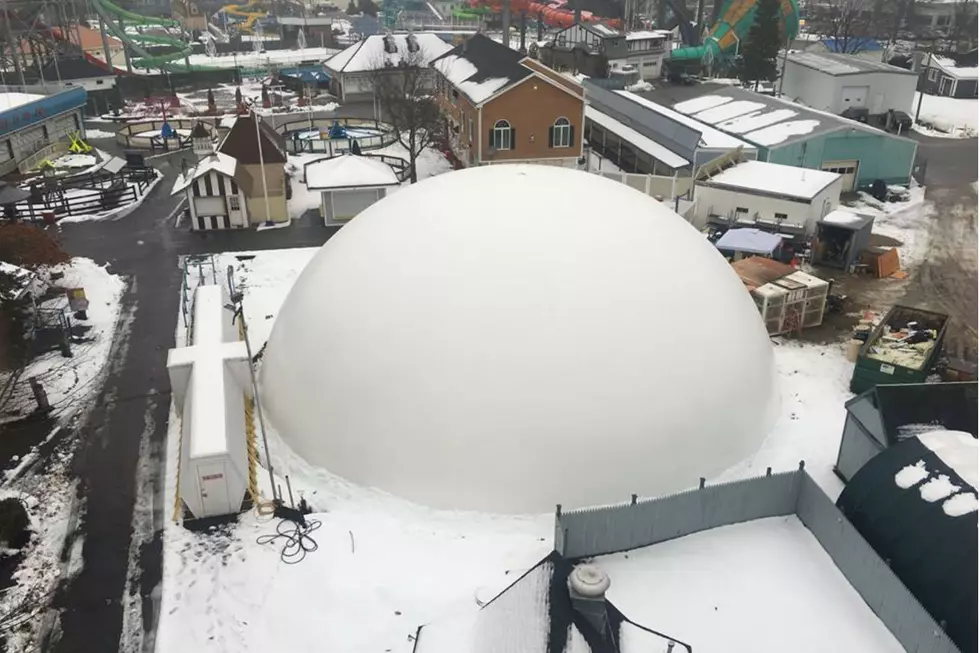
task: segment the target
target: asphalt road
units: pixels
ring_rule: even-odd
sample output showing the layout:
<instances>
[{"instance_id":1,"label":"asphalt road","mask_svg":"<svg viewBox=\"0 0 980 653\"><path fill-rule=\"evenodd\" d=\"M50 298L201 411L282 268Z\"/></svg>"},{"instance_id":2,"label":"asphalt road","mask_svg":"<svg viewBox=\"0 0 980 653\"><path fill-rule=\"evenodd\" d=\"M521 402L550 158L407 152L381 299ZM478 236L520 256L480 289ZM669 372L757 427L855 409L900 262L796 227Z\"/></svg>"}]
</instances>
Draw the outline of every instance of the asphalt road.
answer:
<instances>
[{"instance_id":1,"label":"asphalt road","mask_svg":"<svg viewBox=\"0 0 980 653\"><path fill-rule=\"evenodd\" d=\"M977 363L978 271L977 191L974 185L978 178L978 142L977 138L960 140L928 138L915 134L919 145L919 154L927 159L926 180L926 198L935 204L936 209L928 234L928 250L925 260L913 273L901 303L948 313L952 319L947 331L946 348L948 356Z\"/></svg>"},{"instance_id":2,"label":"asphalt road","mask_svg":"<svg viewBox=\"0 0 980 653\"><path fill-rule=\"evenodd\" d=\"M122 220L64 225L61 242L71 254L111 264L110 270L129 279L107 379L84 429L75 465L84 507L77 534L84 538L82 571L62 584L54 605L62 612L50 650L60 653L110 652L118 650L127 604L123 599L128 577L132 591L141 594L144 650L151 650L157 621L155 598L162 571L162 528L170 501L162 496L165 442L170 401L166 362L168 349L174 345L180 281L179 256L184 254L322 245L335 231L308 219L281 230L216 233L205 238L174 227L172 213L179 200L168 196L177 169L167 164L166 175L140 208ZM141 544L140 551L130 551L135 536ZM139 573L129 575L131 558ZM141 465L141 447L147 464Z\"/></svg>"}]
</instances>

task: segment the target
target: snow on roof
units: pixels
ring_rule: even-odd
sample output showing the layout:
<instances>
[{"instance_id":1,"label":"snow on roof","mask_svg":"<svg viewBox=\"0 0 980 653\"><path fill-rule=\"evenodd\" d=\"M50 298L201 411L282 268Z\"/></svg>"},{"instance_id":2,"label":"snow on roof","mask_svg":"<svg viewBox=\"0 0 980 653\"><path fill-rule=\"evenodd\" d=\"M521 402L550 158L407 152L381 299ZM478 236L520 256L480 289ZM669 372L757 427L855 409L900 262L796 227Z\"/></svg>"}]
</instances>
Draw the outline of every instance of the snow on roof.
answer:
<instances>
[{"instance_id":1,"label":"snow on roof","mask_svg":"<svg viewBox=\"0 0 980 653\"><path fill-rule=\"evenodd\" d=\"M806 135L814 131L820 124L820 120L794 120L796 121L783 122L747 133L746 138L763 146L770 146L782 143L792 136Z\"/></svg>"},{"instance_id":2,"label":"snow on roof","mask_svg":"<svg viewBox=\"0 0 980 653\"><path fill-rule=\"evenodd\" d=\"M976 79L978 76L978 67L958 67L954 60L936 55L932 55L930 63L938 68L944 73L957 79Z\"/></svg>"},{"instance_id":3,"label":"snow on roof","mask_svg":"<svg viewBox=\"0 0 980 653\"><path fill-rule=\"evenodd\" d=\"M46 96L37 94L13 92L0 93L0 112L22 106L43 98Z\"/></svg>"},{"instance_id":4,"label":"snow on roof","mask_svg":"<svg viewBox=\"0 0 980 653\"><path fill-rule=\"evenodd\" d=\"M398 185L400 183L392 168L381 160L370 157L347 154L340 156L314 161L306 165L304 173L307 187L311 190L334 190L360 188L365 189Z\"/></svg>"},{"instance_id":5,"label":"snow on roof","mask_svg":"<svg viewBox=\"0 0 980 653\"><path fill-rule=\"evenodd\" d=\"M379 69L389 65L397 65L418 51L420 65L428 65L432 60L450 50L451 46L433 33L415 33L413 34L373 35L359 41L326 60L323 65L332 72L366 72ZM394 52L387 52L386 42L394 46ZM413 39L419 49L415 51L415 45L409 45Z\"/></svg>"},{"instance_id":6,"label":"snow on roof","mask_svg":"<svg viewBox=\"0 0 980 653\"><path fill-rule=\"evenodd\" d=\"M667 30L647 30L643 31L630 32L626 36L626 40L629 41L649 39L658 39L669 38L671 35L671 31Z\"/></svg>"},{"instance_id":7,"label":"snow on roof","mask_svg":"<svg viewBox=\"0 0 980 653\"><path fill-rule=\"evenodd\" d=\"M729 229L714 245L720 249L764 255L772 254L784 241L780 235L767 232L752 228Z\"/></svg>"},{"instance_id":8,"label":"snow on roof","mask_svg":"<svg viewBox=\"0 0 980 653\"><path fill-rule=\"evenodd\" d=\"M621 34L619 31L603 23L589 23L591 24L586 24L587 28L596 32L604 36L617 36Z\"/></svg>"},{"instance_id":9,"label":"snow on roof","mask_svg":"<svg viewBox=\"0 0 980 653\"><path fill-rule=\"evenodd\" d=\"M765 108L766 104L759 102L755 102L743 100L730 101L702 111L697 114L697 119L704 121L710 124L716 124Z\"/></svg>"},{"instance_id":10,"label":"snow on roof","mask_svg":"<svg viewBox=\"0 0 980 653\"><path fill-rule=\"evenodd\" d=\"M484 102L508 87L517 83L536 73L530 68L520 63L524 56L518 52L478 33L469 38L445 54L435 59L433 65L453 86L476 104Z\"/></svg>"},{"instance_id":11,"label":"snow on roof","mask_svg":"<svg viewBox=\"0 0 980 653\"><path fill-rule=\"evenodd\" d=\"M834 76L877 72L910 75L917 75L914 71L902 68L885 63L863 59L851 54L844 54L828 52L795 52L787 54L787 61Z\"/></svg>"},{"instance_id":12,"label":"snow on roof","mask_svg":"<svg viewBox=\"0 0 980 653\"><path fill-rule=\"evenodd\" d=\"M173 195L186 189L192 181L212 171L225 176L234 177L237 166L237 159L221 152L214 152L203 159L195 166L178 175L171 193Z\"/></svg>"},{"instance_id":13,"label":"snow on roof","mask_svg":"<svg viewBox=\"0 0 980 653\"><path fill-rule=\"evenodd\" d=\"M499 90L513 81L507 77L497 77L487 78L480 81L468 81L478 75L478 69L469 60L453 55L437 60L434 67L445 76L453 86L463 93L473 102L479 104L492 96Z\"/></svg>"},{"instance_id":14,"label":"snow on roof","mask_svg":"<svg viewBox=\"0 0 980 653\"><path fill-rule=\"evenodd\" d=\"M703 183L709 186L753 191L805 200L811 200L836 180L840 178L839 174L826 171L802 168L753 160L740 163L713 176Z\"/></svg>"},{"instance_id":15,"label":"snow on roof","mask_svg":"<svg viewBox=\"0 0 980 653\"><path fill-rule=\"evenodd\" d=\"M614 118L603 113L594 107L586 105L586 118L592 121L618 136L625 141L664 164L672 168L681 168L691 164L688 160L676 154L664 146L645 136Z\"/></svg>"},{"instance_id":16,"label":"snow on roof","mask_svg":"<svg viewBox=\"0 0 980 653\"><path fill-rule=\"evenodd\" d=\"M978 453L977 438L969 433L958 431L935 430L917 435L918 439L958 475L974 489L978 489Z\"/></svg>"},{"instance_id":17,"label":"snow on roof","mask_svg":"<svg viewBox=\"0 0 980 653\"><path fill-rule=\"evenodd\" d=\"M819 222L852 229L857 229L863 226L868 222L873 222L875 216L871 215L857 213L844 208L839 208L822 217Z\"/></svg>"},{"instance_id":18,"label":"snow on roof","mask_svg":"<svg viewBox=\"0 0 980 653\"><path fill-rule=\"evenodd\" d=\"M903 648L843 575L812 534L795 516L761 519L713 529L630 551L628 556L616 554L597 557L594 562L607 572L612 582L606 596L622 613L639 623L670 624L670 632L689 639L695 651L752 651L756 653L783 653L788 642L805 643L794 648L816 651L835 650L846 640L848 650L866 653L893 653Z\"/></svg>"},{"instance_id":19,"label":"snow on roof","mask_svg":"<svg viewBox=\"0 0 980 653\"><path fill-rule=\"evenodd\" d=\"M11 278L14 286L9 292L0 296L0 298L9 299L15 298L21 295L36 276L32 271L0 260L0 273Z\"/></svg>"},{"instance_id":20,"label":"snow on roof","mask_svg":"<svg viewBox=\"0 0 980 653\"><path fill-rule=\"evenodd\" d=\"M730 150L741 146L748 149L755 150L755 146L738 138L724 133L707 124L698 121L689 116L629 92L625 91L613 91L621 96L655 112L694 129L701 133L701 140L700 145L705 148Z\"/></svg>"}]
</instances>

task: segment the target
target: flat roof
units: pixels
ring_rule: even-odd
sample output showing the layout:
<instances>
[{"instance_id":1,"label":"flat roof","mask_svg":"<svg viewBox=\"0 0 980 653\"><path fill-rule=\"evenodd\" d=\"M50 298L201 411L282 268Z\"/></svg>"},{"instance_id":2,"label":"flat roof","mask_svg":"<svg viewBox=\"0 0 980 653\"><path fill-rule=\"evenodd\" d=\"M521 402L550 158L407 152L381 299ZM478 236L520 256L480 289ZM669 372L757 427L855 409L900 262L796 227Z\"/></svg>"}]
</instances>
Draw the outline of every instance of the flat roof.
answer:
<instances>
[{"instance_id":1,"label":"flat roof","mask_svg":"<svg viewBox=\"0 0 980 653\"><path fill-rule=\"evenodd\" d=\"M690 86L672 85L663 92L660 87L643 95L673 101L673 109L687 116L697 124L709 124L726 133L736 134L756 146L773 147L786 145L818 135L846 129L865 132L888 138L907 141L911 140L830 113L817 110L783 99L731 86L709 83ZM730 108L723 109L722 105L730 103Z\"/></svg>"},{"instance_id":2,"label":"flat roof","mask_svg":"<svg viewBox=\"0 0 980 653\"><path fill-rule=\"evenodd\" d=\"M701 136L700 146L709 149L721 149L730 150L741 146L750 150L756 150L755 145L723 132L705 123L693 119L687 115L631 92L625 91L615 91L615 93L639 105L700 132Z\"/></svg>"},{"instance_id":3,"label":"flat roof","mask_svg":"<svg viewBox=\"0 0 980 653\"><path fill-rule=\"evenodd\" d=\"M831 558L796 516L767 518L713 529L627 552L597 557L592 561L609 575L611 584L606 596L616 607L636 623L651 624L690 644L695 651L752 651L756 653L782 653L789 649L803 653L837 650L870 653L898 653L905 650L837 568Z\"/></svg>"},{"instance_id":4,"label":"flat roof","mask_svg":"<svg viewBox=\"0 0 980 653\"><path fill-rule=\"evenodd\" d=\"M842 176L831 172L752 160L740 163L717 174L701 183L706 186L777 195L802 200L811 200Z\"/></svg>"},{"instance_id":5,"label":"flat roof","mask_svg":"<svg viewBox=\"0 0 980 653\"><path fill-rule=\"evenodd\" d=\"M689 165L690 161L676 154L664 146L638 132L625 124L593 107L586 105L586 118L592 121L616 135L633 146L671 168L682 168Z\"/></svg>"},{"instance_id":6,"label":"flat roof","mask_svg":"<svg viewBox=\"0 0 980 653\"><path fill-rule=\"evenodd\" d=\"M826 52L816 52L808 51L787 54L787 60L799 65L816 70L822 73L837 76L872 73L898 74L903 75L917 76L917 72L885 63L864 59L854 55Z\"/></svg>"}]
</instances>

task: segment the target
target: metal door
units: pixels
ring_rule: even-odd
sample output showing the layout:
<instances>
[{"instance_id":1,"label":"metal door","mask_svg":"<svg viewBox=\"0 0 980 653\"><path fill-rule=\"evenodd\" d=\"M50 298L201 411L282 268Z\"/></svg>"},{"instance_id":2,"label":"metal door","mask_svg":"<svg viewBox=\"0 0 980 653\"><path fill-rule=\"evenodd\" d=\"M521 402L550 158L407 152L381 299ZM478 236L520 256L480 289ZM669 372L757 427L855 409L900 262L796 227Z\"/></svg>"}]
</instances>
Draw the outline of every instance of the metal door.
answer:
<instances>
[{"instance_id":1,"label":"metal door","mask_svg":"<svg viewBox=\"0 0 980 653\"><path fill-rule=\"evenodd\" d=\"M224 467L222 463L201 464L197 468L203 513L200 517L206 517L229 514L234 512L229 499Z\"/></svg>"},{"instance_id":2,"label":"metal door","mask_svg":"<svg viewBox=\"0 0 980 653\"><path fill-rule=\"evenodd\" d=\"M865 107L869 88L868 86L844 86L842 89L842 108L845 109L849 107Z\"/></svg>"}]
</instances>

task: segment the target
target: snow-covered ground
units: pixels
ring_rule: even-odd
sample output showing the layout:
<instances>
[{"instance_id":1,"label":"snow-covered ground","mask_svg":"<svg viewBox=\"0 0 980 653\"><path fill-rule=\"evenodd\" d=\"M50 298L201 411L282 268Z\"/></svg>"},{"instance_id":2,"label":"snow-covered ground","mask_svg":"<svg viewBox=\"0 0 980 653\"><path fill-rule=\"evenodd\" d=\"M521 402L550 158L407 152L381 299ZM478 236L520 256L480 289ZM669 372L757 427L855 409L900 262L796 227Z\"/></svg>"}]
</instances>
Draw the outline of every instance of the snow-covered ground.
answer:
<instances>
[{"instance_id":1,"label":"snow-covered ground","mask_svg":"<svg viewBox=\"0 0 980 653\"><path fill-rule=\"evenodd\" d=\"M612 579L608 597L630 620L685 641L700 653L725 653L733 650L763 653L839 651L843 653L900 653L903 649L841 573L805 526L793 515L759 520L723 527L636 550L597 558L598 563Z\"/></svg>"},{"instance_id":2,"label":"snow-covered ground","mask_svg":"<svg viewBox=\"0 0 980 653\"><path fill-rule=\"evenodd\" d=\"M304 166L308 163L328 156L322 153L304 153L288 155L287 169L294 175L293 179L292 198L287 202L290 218L297 219L310 210L319 210L321 193L307 188L303 174ZM452 170L452 165L439 151L427 147L420 155L416 162L419 181ZM364 153L399 157L408 160L407 148L397 142L387 147ZM389 193L395 192L398 188L392 188ZM402 185L408 185L410 181L405 181Z\"/></svg>"},{"instance_id":3,"label":"snow-covered ground","mask_svg":"<svg viewBox=\"0 0 980 653\"><path fill-rule=\"evenodd\" d=\"M65 154L50 161L55 168L87 168L95 165L97 161L95 156L90 154Z\"/></svg>"},{"instance_id":4,"label":"snow-covered ground","mask_svg":"<svg viewBox=\"0 0 980 653\"><path fill-rule=\"evenodd\" d=\"M965 138L977 137L978 128L978 99L964 99L944 97L916 92L909 112L914 118L918 110L918 123L912 128L926 135L940 137ZM918 108L921 97L921 110Z\"/></svg>"},{"instance_id":5,"label":"snow-covered ground","mask_svg":"<svg viewBox=\"0 0 980 653\"><path fill-rule=\"evenodd\" d=\"M289 475L294 494L306 496L324 525L312 534L320 548L295 567L279 562L278 547L257 545L256 537L272 532L275 524L250 514L219 535L192 534L170 521L165 534L165 574L158 649L161 653L182 652L206 642L214 649L240 652L305 648L352 651L411 651L410 636L418 625L475 605L475 596L489 598L551 550L553 516L505 516L437 511L414 505L372 489L360 487L305 463L269 429L270 449L277 477ZM826 346L779 340L774 346L782 410L770 434L757 454L711 481L729 480L762 474L768 465L779 471L795 469L800 459L823 488L836 498L842 486L832 471L843 426L851 367L840 345ZM251 260L241 261L232 253L218 256L219 270L233 264L243 295L253 349L257 352L266 341L290 287L317 250L315 248L257 252ZM665 616L645 620L622 606L632 618L682 638L685 634ZM179 420L171 419L168 469L174 471ZM173 497L175 479L169 470L167 497ZM334 624L338 627L310 628L310 623ZM837 590L841 577L824 582ZM260 482L268 489L267 472L261 471ZM851 620L875 620L861 613ZM703 637L689 636L695 646Z\"/></svg>"},{"instance_id":6,"label":"snow-covered ground","mask_svg":"<svg viewBox=\"0 0 980 653\"><path fill-rule=\"evenodd\" d=\"M51 351L32 360L21 375L22 379L35 377L43 384L56 416L68 414L87 402L90 392L99 389L119 313L119 303L125 284L122 279L88 258L75 258L68 264L55 267L52 272L63 272L64 276L51 284L57 288L84 288L89 304L86 321L78 321L72 316L73 323L88 327L80 342L72 344L72 357L64 358L59 351ZM59 309L68 305L66 296L62 295L43 302L43 308ZM30 396L30 389L24 387L23 396Z\"/></svg>"},{"instance_id":7,"label":"snow-covered ground","mask_svg":"<svg viewBox=\"0 0 980 653\"><path fill-rule=\"evenodd\" d=\"M880 202L866 193L860 193L860 199L843 208L875 216L874 233L900 241L899 255L902 268L907 271L915 266L925 258L928 248L928 232L930 221L935 212L935 205L925 199L925 187L915 186L908 190L908 199L897 202Z\"/></svg>"},{"instance_id":8,"label":"snow-covered ground","mask_svg":"<svg viewBox=\"0 0 980 653\"><path fill-rule=\"evenodd\" d=\"M62 549L73 518L81 518L72 509L74 486L69 470L72 457L70 448L56 448L47 460L43 476L31 470L38 456L36 447L4 472L0 484L0 497L13 496L20 498L28 510L34 535L23 551L24 558L14 576L15 585L0 597L0 614L9 615L13 609L27 609L26 618L20 627L6 633L8 651L27 651L41 623L41 615L57 582L81 570L81 537L72 543L67 560L61 560ZM84 288L89 302L87 319L80 322L72 318L73 322L89 327L82 337L83 341L72 344L72 358L64 358L59 351L48 352L30 362L20 379L37 377L45 387L57 424L62 425L89 408L105 377L116 328L120 318L120 302L125 286L125 281L89 259L75 258L68 264L56 267L54 272L64 272L64 277L54 283L61 288ZM31 407L32 397L28 384L22 381L17 387L11 405ZM68 304L63 296L44 303L44 307L55 308ZM53 438L62 426L58 426L47 438Z\"/></svg>"}]
</instances>

